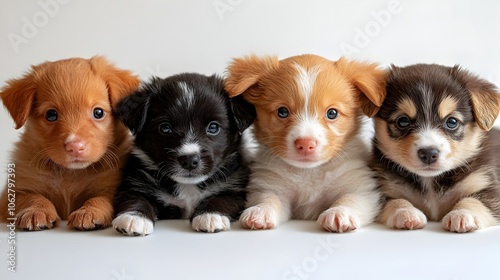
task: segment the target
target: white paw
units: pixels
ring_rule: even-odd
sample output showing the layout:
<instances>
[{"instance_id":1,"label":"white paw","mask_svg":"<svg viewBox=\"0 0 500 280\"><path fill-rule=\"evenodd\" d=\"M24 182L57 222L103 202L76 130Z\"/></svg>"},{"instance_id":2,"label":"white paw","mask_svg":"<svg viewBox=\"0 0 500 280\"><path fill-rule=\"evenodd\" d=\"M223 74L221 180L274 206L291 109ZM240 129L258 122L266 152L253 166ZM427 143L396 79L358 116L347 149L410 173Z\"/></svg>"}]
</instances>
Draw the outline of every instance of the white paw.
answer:
<instances>
[{"instance_id":1,"label":"white paw","mask_svg":"<svg viewBox=\"0 0 500 280\"><path fill-rule=\"evenodd\" d=\"M418 209L414 207L409 207L407 208L400 208L396 209L394 213L390 216L386 223L387 227L398 229L406 229L410 230L423 228L426 225L427 221L426 217L424 213Z\"/></svg>"},{"instance_id":2,"label":"white paw","mask_svg":"<svg viewBox=\"0 0 500 280\"><path fill-rule=\"evenodd\" d=\"M464 209L457 209L459 210L454 210L450 212L443 218L442 223L444 229L452 232L463 233L473 231L481 228L478 221L478 218L472 211Z\"/></svg>"},{"instance_id":3,"label":"white paw","mask_svg":"<svg viewBox=\"0 0 500 280\"><path fill-rule=\"evenodd\" d=\"M154 225L152 221L136 212L126 212L121 214L112 221L113 228L124 235L133 236L143 236L148 235L153 232Z\"/></svg>"},{"instance_id":4,"label":"white paw","mask_svg":"<svg viewBox=\"0 0 500 280\"><path fill-rule=\"evenodd\" d=\"M323 229L333 232L340 232L340 233L354 230L359 227L360 223L359 218L354 214L350 208L343 206L337 206L328 209L321 213L317 220Z\"/></svg>"},{"instance_id":5,"label":"white paw","mask_svg":"<svg viewBox=\"0 0 500 280\"><path fill-rule=\"evenodd\" d=\"M222 215L215 213L204 213L193 218L192 223L192 228L197 231L207 232L212 233L231 229L230 228L230 221L228 217L224 215Z\"/></svg>"},{"instance_id":6,"label":"white paw","mask_svg":"<svg viewBox=\"0 0 500 280\"><path fill-rule=\"evenodd\" d=\"M240 218L240 222L244 228L253 229L270 229L275 228L278 224L278 215L275 209L271 207L267 206L253 206L246 209L242 214Z\"/></svg>"}]
</instances>

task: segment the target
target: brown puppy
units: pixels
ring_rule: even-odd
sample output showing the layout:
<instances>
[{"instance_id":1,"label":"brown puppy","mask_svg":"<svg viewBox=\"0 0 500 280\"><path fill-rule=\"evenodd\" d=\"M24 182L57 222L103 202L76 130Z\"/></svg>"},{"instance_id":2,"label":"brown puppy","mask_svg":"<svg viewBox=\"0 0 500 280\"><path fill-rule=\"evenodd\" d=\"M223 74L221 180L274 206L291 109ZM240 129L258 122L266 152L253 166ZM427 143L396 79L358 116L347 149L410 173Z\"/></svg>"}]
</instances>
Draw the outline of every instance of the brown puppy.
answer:
<instances>
[{"instance_id":1,"label":"brown puppy","mask_svg":"<svg viewBox=\"0 0 500 280\"><path fill-rule=\"evenodd\" d=\"M408 229L416 229L424 227L428 219L434 221L441 221L445 230L456 232L466 232L500 224L500 131L491 129L500 110L500 96L495 86L457 67L420 64L402 68L393 66L388 75L387 86L387 96L375 118L376 130L373 166L377 170L380 177L381 189L388 200L378 219L391 228Z\"/></svg>"},{"instance_id":2,"label":"brown puppy","mask_svg":"<svg viewBox=\"0 0 500 280\"><path fill-rule=\"evenodd\" d=\"M76 58L44 63L33 67L23 78L8 81L0 96L5 106L14 120L17 129L24 125L25 129L12 155L12 161L15 166L15 187L8 193L7 187L0 198L0 215L3 221L9 218L15 218L18 228L29 230L41 230L51 228L61 219L68 220L68 226L83 230L89 230L110 226L113 216L112 199L117 185L120 179L120 168L131 144L129 132L114 116L113 110L118 102L138 87L139 80L128 71L117 69L102 57L97 56L90 59ZM8 203L15 198L15 206L8 209Z\"/></svg>"}]
</instances>

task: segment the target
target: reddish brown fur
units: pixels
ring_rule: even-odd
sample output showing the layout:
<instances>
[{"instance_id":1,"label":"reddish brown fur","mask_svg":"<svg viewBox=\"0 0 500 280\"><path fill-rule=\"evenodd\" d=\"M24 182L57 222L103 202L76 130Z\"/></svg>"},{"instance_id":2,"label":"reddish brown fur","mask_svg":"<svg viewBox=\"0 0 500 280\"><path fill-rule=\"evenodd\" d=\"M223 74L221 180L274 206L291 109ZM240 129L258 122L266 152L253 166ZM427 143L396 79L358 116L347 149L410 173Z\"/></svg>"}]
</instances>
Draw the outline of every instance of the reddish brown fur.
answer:
<instances>
[{"instance_id":1,"label":"reddish brown fur","mask_svg":"<svg viewBox=\"0 0 500 280\"><path fill-rule=\"evenodd\" d=\"M22 78L8 81L1 94L1 98L16 124L16 129L25 125L25 130L16 146L12 157L16 167L16 213L18 228L37 230L54 227L55 221L68 219L68 226L84 230L110 226L113 211L111 202L120 177L120 168L131 144L129 132L114 116L113 109L119 101L138 87L139 80L128 71L117 69L103 58L98 56L87 60L77 58L45 63L35 66ZM86 142L86 148L83 157L89 166L82 169L69 168L71 163L65 147L65 142L69 135ZM0 198L0 217L4 220L9 217L7 211L7 189ZM44 118L48 109L57 109L59 119L55 122L49 122ZM92 119L92 112L97 106L105 111L105 117L101 119Z\"/></svg>"}]
</instances>

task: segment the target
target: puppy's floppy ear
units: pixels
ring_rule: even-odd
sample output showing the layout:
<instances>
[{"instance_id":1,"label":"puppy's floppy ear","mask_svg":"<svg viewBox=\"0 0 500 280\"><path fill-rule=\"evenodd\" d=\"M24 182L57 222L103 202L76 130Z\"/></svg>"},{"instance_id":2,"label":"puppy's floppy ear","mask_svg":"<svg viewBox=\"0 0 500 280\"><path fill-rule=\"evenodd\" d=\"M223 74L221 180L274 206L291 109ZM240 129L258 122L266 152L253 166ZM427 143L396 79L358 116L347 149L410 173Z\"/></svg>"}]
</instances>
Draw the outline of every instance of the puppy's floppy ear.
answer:
<instances>
[{"instance_id":1,"label":"puppy's floppy ear","mask_svg":"<svg viewBox=\"0 0 500 280\"><path fill-rule=\"evenodd\" d=\"M254 106L245 100L244 100L242 96L236 96L230 99L231 112L239 132L243 132L247 128L253 123L256 117L256 111Z\"/></svg>"},{"instance_id":2,"label":"puppy's floppy ear","mask_svg":"<svg viewBox=\"0 0 500 280\"><path fill-rule=\"evenodd\" d=\"M139 80L137 76L133 75L130 71L117 68L103 57L101 56L95 56L90 59L90 64L92 69L97 75L101 76L106 83L108 88L110 100L113 110L116 110L117 105L120 100L129 95L137 89L139 85Z\"/></svg>"},{"instance_id":3,"label":"puppy's floppy ear","mask_svg":"<svg viewBox=\"0 0 500 280\"><path fill-rule=\"evenodd\" d=\"M234 58L226 70L225 88L228 92L230 97L234 97L243 93L256 84L261 77L266 73L279 67L279 59L275 56L269 56L259 57L255 55L245 56L241 58ZM258 96L252 96L252 93L249 93L251 98L252 97L256 98Z\"/></svg>"},{"instance_id":4,"label":"puppy's floppy ear","mask_svg":"<svg viewBox=\"0 0 500 280\"><path fill-rule=\"evenodd\" d=\"M140 132L143 128L147 118L147 114L149 109L151 96L155 94L161 90L161 84L162 80L157 77L152 77L150 82L141 87L138 91L134 92L133 94L126 97L118 103L117 108L117 114L120 120L128 127L131 132L135 135Z\"/></svg>"},{"instance_id":5,"label":"puppy's floppy ear","mask_svg":"<svg viewBox=\"0 0 500 280\"><path fill-rule=\"evenodd\" d=\"M21 78L9 80L0 95L5 107L7 108L16 125L16 129L21 128L24 124L29 116L34 102L37 88L36 87L36 78L43 70L42 65L36 66L32 66L32 70Z\"/></svg>"},{"instance_id":6,"label":"puppy's floppy ear","mask_svg":"<svg viewBox=\"0 0 500 280\"><path fill-rule=\"evenodd\" d=\"M377 68L378 64L365 63L354 61L349 61L342 57L335 64L340 71L348 78L355 88L360 94L361 108L364 114L370 117L374 116L378 111L384 100L386 95L386 72Z\"/></svg>"},{"instance_id":7,"label":"puppy's floppy ear","mask_svg":"<svg viewBox=\"0 0 500 280\"><path fill-rule=\"evenodd\" d=\"M471 100L474 117L476 122L481 129L488 131L493 127L496 119L500 112L500 95L497 88L492 84L485 80L481 79L467 71L462 69L457 65L451 69L451 75L459 80L465 87L469 93Z\"/></svg>"}]
</instances>

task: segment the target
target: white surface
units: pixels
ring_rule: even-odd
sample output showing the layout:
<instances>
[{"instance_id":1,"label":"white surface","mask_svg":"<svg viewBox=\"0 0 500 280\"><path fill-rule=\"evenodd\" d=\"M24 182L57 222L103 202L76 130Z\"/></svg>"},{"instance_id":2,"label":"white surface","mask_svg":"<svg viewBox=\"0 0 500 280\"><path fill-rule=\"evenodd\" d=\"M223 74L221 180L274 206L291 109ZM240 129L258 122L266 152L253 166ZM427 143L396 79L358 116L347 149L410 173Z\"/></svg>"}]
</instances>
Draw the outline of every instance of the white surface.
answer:
<instances>
[{"instance_id":1,"label":"white surface","mask_svg":"<svg viewBox=\"0 0 500 280\"><path fill-rule=\"evenodd\" d=\"M353 233L337 234L322 231L316 223L311 221L295 221L289 222L274 230L258 231L244 230L235 222L231 231L212 234L194 232L186 220L160 221L151 235L144 237L125 237L110 229L91 232L80 232L68 230L62 225L55 229L41 232L17 232L18 250L18 272L12 273L0 268L0 279L90 279L94 280L171 279L294 279L476 279L499 279L498 266L500 259L500 242L496 241L500 234L500 227L492 228L470 234L452 234L442 231L440 223L431 223L425 229L412 231L389 230L380 225L372 225ZM6 236L9 232L2 226L0 236ZM2 253L7 250L4 241L0 246Z\"/></svg>"},{"instance_id":2,"label":"white surface","mask_svg":"<svg viewBox=\"0 0 500 280\"><path fill-rule=\"evenodd\" d=\"M222 74L227 63L233 57L251 53L274 54L284 57L304 53L314 53L335 60L341 56L389 64L404 65L421 62L451 65L459 64L500 86L500 2L495 0L480 1L384 0L347 1L261 0L179 0L175 1L93 0L39 0L35 1L0 1L0 87L8 79L21 76L33 64L75 56L88 57L102 53L119 66L131 69L145 80L152 74L164 76L185 71ZM152 236L141 238L127 238L116 235L111 229L91 233L71 232L61 229L35 233L19 232L19 265L17 274L7 273L7 263L0 262L0 279L187 279L191 278L254 279L287 279L286 271L309 260L319 245L319 240L332 237L340 245L308 275L296 275L298 279L366 278L423 279L499 279L500 231L499 227L472 234L459 235L442 232L437 224L420 231L408 232L390 231L376 225L353 234L333 235L319 231L314 223L292 222L273 231L253 232L238 230L210 235L191 232L185 221L175 222L161 222ZM5 182L8 155L19 134L13 128L13 123L4 110L0 110L0 182ZM2 224L0 232L0 255L5 259L7 232ZM17 46L8 39L16 35L24 39ZM351 54L345 49L348 44L357 49Z\"/></svg>"}]
</instances>

